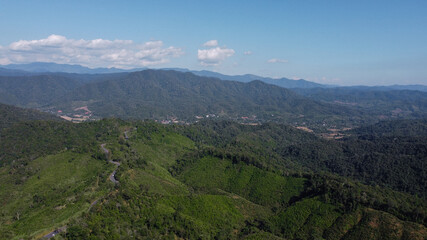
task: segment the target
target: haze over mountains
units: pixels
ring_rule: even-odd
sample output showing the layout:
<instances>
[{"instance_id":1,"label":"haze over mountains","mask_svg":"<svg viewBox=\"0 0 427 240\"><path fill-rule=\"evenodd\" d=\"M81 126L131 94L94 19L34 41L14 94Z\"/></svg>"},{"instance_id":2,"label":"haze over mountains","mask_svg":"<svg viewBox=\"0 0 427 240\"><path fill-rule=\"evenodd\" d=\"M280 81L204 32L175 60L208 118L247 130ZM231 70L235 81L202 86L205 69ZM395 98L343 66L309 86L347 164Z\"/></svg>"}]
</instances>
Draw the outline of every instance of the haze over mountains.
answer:
<instances>
[{"instance_id":1,"label":"haze over mountains","mask_svg":"<svg viewBox=\"0 0 427 240\"><path fill-rule=\"evenodd\" d=\"M421 239L426 237L426 170L427 92L410 90L396 90L392 87L332 87L301 80L263 78L251 75L229 76L207 71L193 72L181 69L150 69L126 72L115 69L90 69L79 66L48 64L32 64L0 70L0 196L2 203L0 219L0 239L47 238L57 235L66 239L128 238L273 239L335 239L354 240L366 235L368 239Z\"/></svg>"},{"instance_id":2,"label":"haze over mountains","mask_svg":"<svg viewBox=\"0 0 427 240\"><path fill-rule=\"evenodd\" d=\"M223 1L48 1L0 1L0 174L0 240L149 240L153 239L196 240L427 240L427 1Z\"/></svg>"},{"instance_id":3,"label":"haze over mountains","mask_svg":"<svg viewBox=\"0 0 427 240\"><path fill-rule=\"evenodd\" d=\"M8 69L0 71L0 102L30 108L36 108L60 115L67 119L79 121L107 117L119 117L125 119L151 119L172 121L191 122L207 116L226 119L237 119L254 123L269 121L287 122L299 126L307 126L311 129L325 131L329 128L340 128L357 126L363 123L373 123L381 119L418 118L427 116L427 93L422 91L404 90L395 90L391 87L329 87L301 80L277 79L251 80L257 77L252 75L236 76L228 76L205 71L192 73L181 69L175 70L147 70L132 72L86 74L63 72L43 72L49 70L84 69L84 72L91 72L91 69L78 66L47 64L29 64L27 65L14 65L15 68L32 69L42 66L43 73ZM299 88L283 88L276 85L288 85ZM210 75L215 77L198 76L198 74ZM103 72L99 68L93 72ZM275 82L275 86L267 82ZM216 77L229 78L225 80Z\"/></svg>"},{"instance_id":4,"label":"haze over mountains","mask_svg":"<svg viewBox=\"0 0 427 240\"><path fill-rule=\"evenodd\" d=\"M115 68L90 68L75 64L74 65L68 64L62 64L42 62L33 62L35 63L22 64L18 64L0 65L1 68L7 69L24 71L28 72L45 73L50 72L55 73L63 72L68 73L89 74L93 74L112 73L123 72L140 71L146 69L142 68L127 70Z\"/></svg>"},{"instance_id":5,"label":"haze over mountains","mask_svg":"<svg viewBox=\"0 0 427 240\"><path fill-rule=\"evenodd\" d=\"M189 126L163 125L149 121L123 121L116 118L77 124L64 121L26 121L7 127L0 136L0 197L2 204L0 219L0 239L40 238L54 234L66 239L117 238L145 238L156 239L168 237L211 239L311 239L317 236L328 239L375 239L423 239L426 235L426 203L424 195L426 191L424 161L426 153L425 134L402 135L398 132L385 136L370 135L370 129L380 133L395 125L409 124L410 129L426 128L426 121L392 122L363 129L354 131L354 136L337 141L324 139L287 125L269 123L257 126L250 126L228 121L204 121ZM119 169L114 168L110 161L120 162ZM101 145L108 149L108 154L103 153ZM109 180L112 173L117 182Z\"/></svg>"},{"instance_id":6,"label":"haze over mountains","mask_svg":"<svg viewBox=\"0 0 427 240\"><path fill-rule=\"evenodd\" d=\"M118 68L90 68L79 65L62 64L39 62L33 62L35 63L0 65L0 75L4 76L8 76L32 75L42 73L66 73L89 74L97 74L118 73L133 72L148 69L146 68L120 69ZM198 76L213 77L225 80L244 82L249 82L255 80L259 80L264 82L286 88L315 88L319 87L321 88L340 87L336 85L326 85L308 81L303 79L296 80L285 78L271 78L259 76L251 74L237 75L232 76L206 70L196 71L183 68L166 68L163 70L173 70L183 72L191 72ZM427 91L427 85L390 85L388 86L372 86L368 87L362 86L353 86L359 88L364 88L374 90L408 90Z\"/></svg>"}]
</instances>

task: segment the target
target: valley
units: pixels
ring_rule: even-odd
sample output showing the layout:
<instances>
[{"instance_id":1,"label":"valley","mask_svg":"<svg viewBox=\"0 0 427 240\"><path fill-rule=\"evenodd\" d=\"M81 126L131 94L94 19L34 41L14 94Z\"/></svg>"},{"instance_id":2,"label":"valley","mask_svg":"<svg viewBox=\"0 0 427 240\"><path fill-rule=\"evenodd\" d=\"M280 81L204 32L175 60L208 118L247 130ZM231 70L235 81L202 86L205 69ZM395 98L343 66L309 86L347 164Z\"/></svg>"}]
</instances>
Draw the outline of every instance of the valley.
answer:
<instances>
[{"instance_id":1,"label":"valley","mask_svg":"<svg viewBox=\"0 0 427 240\"><path fill-rule=\"evenodd\" d=\"M381 93L361 90L353 91L325 88L285 89L258 81L244 83L197 76L193 74L167 70L147 70L139 72L88 76L76 74L56 78L55 74L0 77L0 91L8 92L4 102L18 106L0 104L0 198L2 206L0 216L0 239L157 239L162 238L209 239L424 239L426 235L426 186L427 132L425 94L421 92L393 90ZM51 87L52 82L62 87Z\"/></svg>"},{"instance_id":2,"label":"valley","mask_svg":"<svg viewBox=\"0 0 427 240\"><path fill-rule=\"evenodd\" d=\"M427 1L185 1L0 1L0 139L0 240L285 240L427 240L427 66Z\"/></svg>"},{"instance_id":3,"label":"valley","mask_svg":"<svg viewBox=\"0 0 427 240\"><path fill-rule=\"evenodd\" d=\"M425 225L426 208L424 198L392 190L387 186L399 187L376 178L381 190L373 185L360 184L354 177L341 177L326 173L334 170L323 171L324 167L310 163L312 157L305 158L303 152L311 152L323 144L339 146L329 140L323 140L310 133L290 127L272 124L253 126L221 121L204 121L190 125L164 125L150 121L139 121L129 122L115 119L76 124L58 121L49 123L43 133L31 132L24 138L31 142L32 135L47 145L55 145L55 150L40 152L34 144L23 145L23 155L12 155L16 150L6 142L22 141L9 139L9 133L18 133L34 126L29 125L15 126L7 131L0 141L5 152L0 157L1 161L12 160L10 164L3 164L1 185L2 213L0 235L4 239L37 238L53 232L60 238L81 239L105 236L155 238L170 236L189 238L207 236L221 238L307 238L315 236L322 236L328 239L353 239L362 232L368 232L366 239L389 237L408 239L422 239L426 231ZM86 138L86 143L66 141L58 144L54 138L63 138L69 134ZM415 181L419 183L419 193L426 191L420 175ZM328 158L313 159L313 161L324 161ZM293 155L298 147L299 155ZM49 128L58 130L50 133ZM292 150L289 155L284 149ZM394 224L399 227L392 231ZM314 140L313 149L309 146ZM379 229L391 229L385 232ZM347 228L342 228L345 221Z\"/></svg>"}]
</instances>

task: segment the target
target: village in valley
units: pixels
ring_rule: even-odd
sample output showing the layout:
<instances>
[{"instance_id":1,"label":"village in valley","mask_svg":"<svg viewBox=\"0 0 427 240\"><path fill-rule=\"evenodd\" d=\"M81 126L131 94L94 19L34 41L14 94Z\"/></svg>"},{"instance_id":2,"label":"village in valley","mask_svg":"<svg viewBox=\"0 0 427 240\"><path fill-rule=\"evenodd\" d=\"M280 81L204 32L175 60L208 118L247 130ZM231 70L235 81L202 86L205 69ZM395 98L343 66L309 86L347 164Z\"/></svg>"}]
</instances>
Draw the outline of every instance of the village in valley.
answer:
<instances>
[{"instance_id":1,"label":"village in valley","mask_svg":"<svg viewBox=\"0 0 427 240\"><path fill-rule=\"evenodd\" d=\"M81 107L77 107L71 110L73 111L53 110L48 110L47 112L54 114L65 120L75 123L82 123L80 122L99 120L100 118L95 115L86 105ZM204 120L218 120L225 119L223 114L206 113L208 114L204 114L196 115L191 119L185 120L180 119L174 115L168 116L164 119L154 119L154 123L155 122L165 125L174 124L185 125L189 125ZM345 132L352 128L345 127L341 128L334 125L329 126L325 122L317 124L325 130L321 133L316 134L322 138L329 139L340 139L349 135ZM235 121L243 125L248 125L252 126L261 125L264 120L259 118L255 115L249 115L247 116L239 116L232 118L227 118L227 119ZM292 126L300 130L305 131L311 133L315 133L315 131L307 126L307 122L301 121L303 122L294 122L290 124Z\"/></svg>"}]
</instances>

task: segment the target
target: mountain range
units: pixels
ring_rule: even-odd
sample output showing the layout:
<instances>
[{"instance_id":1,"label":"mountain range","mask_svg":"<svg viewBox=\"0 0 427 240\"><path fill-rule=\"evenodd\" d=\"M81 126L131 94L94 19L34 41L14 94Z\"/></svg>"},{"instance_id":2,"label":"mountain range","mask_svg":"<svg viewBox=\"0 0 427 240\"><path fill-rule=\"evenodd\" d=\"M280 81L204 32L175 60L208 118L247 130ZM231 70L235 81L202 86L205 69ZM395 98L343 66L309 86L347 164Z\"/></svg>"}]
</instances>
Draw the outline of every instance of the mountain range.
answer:
<instances>
[{"instance_id":1,"label":"mountain range","mask_svg":"<svg viewBox=\"0 0 427 240\"><path fill-rule=\"evenodd\" d=\"M2 203L0 218L0 239L44 239L54 236L58 239L245 239L405 239L425 239L426 231L425 170L423 166L427 151L425 135L402 135L399 131L386 136L370 135L369 130L381 132L394 127L395 121L360 129L355 129L351 137L339 140L327 140L288 125L271 123L251 126L229 121L203 121L189 125L164 125L150 121L123 121L116 118L75 124L65 121L27 121L9 125L0 136L0 198ZM426 121L411 121L406 123L398 122L397 127L408 126L412 129L426 129Z\"/></svg>"},{"instance_id":2,"label":"mountain range","mask_svg":"<svg viewBox=\"0 0 427 240\"><path fill-rule=\"evenodd\" d=\"M35 63L0 65L0 76L16 76L40 74L65 73L90 74L98 74L121 73L132 72L145 70L148 68L118 69L120 68L90 68L79 65L62 64L39 62L33 62ZM191 70L184 68L164 68L163 70L173 70L183 72L191 72L198 76L213 77L223 80L237 81L242 82L249 82L255 80L259 80L271 84L286 88L325 88L340 87L336 85L329 85L321 84L305 80L304 79L294 80L286 78L271 78L259 76L251 74L237 75L227 75L215 72L204 70L201 71ZM427 92L427 85L391 85L389 86L374 86L370 87L362 86L354 86L354 88L360 89L362 88L381 91L392 90L414 90Z\"/></svg>"},{"instance_id":3,"label":"mountain range","mask_svg":"<svg viewBox=\"0 0 427 240\"><path fill-rule=\"evenodd\" d=\"M256 115L260 118L275 115L289 119L295 119L301 115L322 117L342 114L348 116L351 111L343 107L338 107L325 103L321 103L307 99L289 90L257 81L246 83L231 81L225 81L214 78L202 77L189 73L178 72L170 70L147 70L139 72L134 72L111 80L87 84L75 89L54 103L53 106L69 109L81 106L75 104L86 105L101 116L115 116L123 118L133 118L142 119L146 118L163 119L169 115L184 119L193 119L196 115L201 116L212 114L234 118L242 116L249 116Z\"/></svg>"},{"instance_id":4,"label":"mountain range","mask_svg":"<svg viewBox=\"0 0 427 240\"><path fill-rule=\"evenodd\" d=\"M288 89L256 80L246 83L209 77L198 76L192 73L172 70L143 70L145 71L102 74L48 73L36 73L14 76L0 76L0 102L27 108L36 108L63 116L67 119L72 119L76 115L78 120L97 119L105 117L118 117L126 119L145 119L168 120L190 122L209 116L226 119L236 119L258 123L267 121L286 122L308 127L315 130L352 127L365 123L373 123L381 119L406 118L422 118L427 116L427 93L413 90L380 90L373 88L336 88L296 88ZM74 109L86 109L79 112Z\"/></svg>"},{"instance_id":5,"label":"mountain range","mask_svg":"<svg viewBox=\"0 0 427 240\"><path fill-rule=\"evenodd\" d=\"M0 136L3 129L9 128L13 125L23 121L40 120L60 120L62 119L54 115L46 113L31 109L25 109L17 107L11 105L1 104L0 102Z\"/></svg>"},{"instance_id":6,"label":"mountain range","mask_svg":"<svg viewBox=\"0 0 427 240\"><path fill-rule=\"evenodd\" d=\"M57 73L61 72L66 73L91 74L117 73L122 72L128 72L145 70L147 68L137 68L129 70L114 68L90 68L79 65L73 64L75 65L67 64L61 64L45 62L33 62L35 63L21 64L16 64L0 65L4 69L23 71L27 72L40 73Z\"/></svg>"},{"instance_id":7,"label":"mountain range","mask_svg":"<svg viewBox=\"0 0 427 240\"><path fill-rule=\"evenodd\" d=\"M287 88L266 82L277 80L250 75L230 76L204 71L194 73L183 69L169 69L122 72L111 69L86 69L79 66L41 64L30 71L15 69L0 69L0 239L307 239L379 239L425 239L427 235L427 172L424 166L427 158L427 93L419 90L395 89L391 87L336 87L319 85L301 80L280 79L280 83L301 87Z\"/></svg>"}]
</instances>

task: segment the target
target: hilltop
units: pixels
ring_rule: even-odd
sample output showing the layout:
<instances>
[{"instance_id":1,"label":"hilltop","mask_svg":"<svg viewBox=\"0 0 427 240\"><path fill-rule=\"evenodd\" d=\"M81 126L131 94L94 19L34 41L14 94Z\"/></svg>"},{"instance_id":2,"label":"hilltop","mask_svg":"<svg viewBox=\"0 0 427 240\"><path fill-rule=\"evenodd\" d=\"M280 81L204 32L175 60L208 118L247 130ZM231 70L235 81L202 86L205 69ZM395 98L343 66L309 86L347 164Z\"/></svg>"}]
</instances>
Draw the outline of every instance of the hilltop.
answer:
<instances>
[{"instance_id":1,"label":"hilltop","mask_svg":"<svg viewBox=\"0 0 427 240\"><path fill-rule=\"evenodd\" d=\"M426 199L389 189L381 178L373 179L378 186L361 184L354 176L344 177L334 174L334 168L327 168L337 161L324 162L329 158L315 151L319 148L336 151L347 148L334 140L323 140L314 135L286 125L268 124L257 126L249 126L231 122L203 121L191 126L163 125L148 121L127 121L108 119L99 121L74 124L67 122L38 121L18 124L7 130L0 140L2 152L0 156L0 198L2 202L0 221L0 239L38 238L53 232L67 239L114 238L178 238L257 239L261 238L278 239L310 239L320 237L327 239L378 239L421 239L426 236ZM363 145L353 145L354 149L364 149ZM110 161L117 162L121 165L117 169ZM402 168L391 161L388 166ZM399 177L392 170L389 176ZM110 180L112 172L117 182ZM387 150L376 149L387 154ZM425 147L425 141L418 143ZM310 159L317 154L318 159Z\"/></svg>"},{"instance_id":2,"label":"hilltop","mask_svg":"<svg viewBox=\"0 0 427 240\"><path fill-rule=\"evenodd\" d=\"M1 134L2 130L22 121L39 120L61 120L57 116L50 114L31 109L25 109L9 105L1 104L0 102L0 132Z\"/></svg>"}]
</instances>

